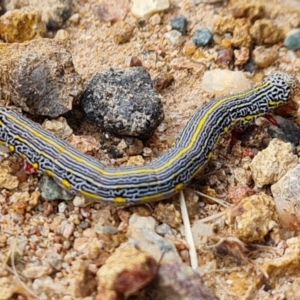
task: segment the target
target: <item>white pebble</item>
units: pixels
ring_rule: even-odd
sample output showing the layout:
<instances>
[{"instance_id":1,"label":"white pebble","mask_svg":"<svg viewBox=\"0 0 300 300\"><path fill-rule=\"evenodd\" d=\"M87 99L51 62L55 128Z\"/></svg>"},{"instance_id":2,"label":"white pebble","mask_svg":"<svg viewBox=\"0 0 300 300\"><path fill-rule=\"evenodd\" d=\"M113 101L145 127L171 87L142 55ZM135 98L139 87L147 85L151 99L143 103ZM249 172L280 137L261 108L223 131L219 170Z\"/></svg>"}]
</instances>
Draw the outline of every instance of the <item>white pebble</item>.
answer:
<instances>
[{"instance_id":1,"label":"white pebble","mask_svg":"<svg viewBox=\"0 0 300 300\"><path fill-rule=\"evenodd\" d=\"M59 202L58 209L59 214L60 213L64 213L67 207L67 206L65 202L61 202L60 204Z\"/></svg>"},{"instance_id":2,"label":"white pebble","mask_svg":"<svg viewBox=\"0 0 300 300\"><path fill-rule=\"evenodd\" d=\"M81 196L75 196L75 198L73 200L73 205L76 207L85 207L86 203L85 202L85 198Z\"/></svg>"},{"instance_id":3,"label":"white pebble","mask_svg":"<svg viewBox=\"0 0 300 300\"><path fill-rule=\"evenodd\" d=\"M216 70L207 71L204 73L202 81L202 89L208 92L214 93L218 96L220 95L224 95L241 92L251 87L251 83L249 79L246 78L242 71L234 71L218 69L214 69Z\"/></svg>"},{"instance_id":4,"label":"white pebble","mask_svg":"<svg viewBox=\"0 0 300 300\"><path fill-rule=\"evenodd\" d=\"M172 30L164 34L164 37L167 41L169 45L177 47L181 45L183 42L182 34L178 31L176 30Z\"/></svg>"},{"instance_id":5,"label":"white pebble","mask_svg":"<svg viewBox=\"0 0 300 300\"><path fill-rule=\"evenodd\" d=\"M158 12L168 9L170 5L169 0L146 0L148 1L142 0L133 0L131 10L132 14L138 18L146 18Z\"/></svg>"}]
</instances>

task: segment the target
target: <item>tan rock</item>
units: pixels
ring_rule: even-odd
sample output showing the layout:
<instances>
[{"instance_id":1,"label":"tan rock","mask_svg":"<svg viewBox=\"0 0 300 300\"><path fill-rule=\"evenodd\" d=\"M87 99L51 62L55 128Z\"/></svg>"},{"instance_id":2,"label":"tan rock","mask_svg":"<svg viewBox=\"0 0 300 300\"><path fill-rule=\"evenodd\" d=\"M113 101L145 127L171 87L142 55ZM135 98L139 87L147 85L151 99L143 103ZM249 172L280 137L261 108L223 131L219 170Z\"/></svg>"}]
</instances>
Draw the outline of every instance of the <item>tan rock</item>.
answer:
<instances>
[{"instance_id":1,"label":"tan rock","mask_svg":"<svg viewBox=\"0 0 300 300\"><path fill-rule=\"evenodd\" d=\"M273 45L283 40L284 38L284 34L282 29L278 27L276 23L274 21L265 19L260 19L259 21L258 19L250 29L250 34L255 44L262 45Z\"/></svg>"},{"instance_id":2,"label":"tan rock","mask_svg":"<svg viewBox=\"0 0 300 300\"><path fill-rule=\"evenodd\" d=\"M277 46L276 48L272 47L271 48L267 48L263 46L258 46L260 47L257 47L253 50L252 55L254 61L259 68L266 68L273 64L276 60L277 59L279 54Z\"/></svg>"},{"instance_id":3,"label":"tan rock","mask_svg":"<svg viewBox=\"0 0 300 300\"><path fill-rule=\"evenodd\" d=\"M269 276L268 281L269 279L270 284L275 284L279 280L283 278L288 278L285 276L294 276L292 275L298 276L299 272L300 256L300 237L296 237L287 240L283 254L277 257L264 259L260 265L265 271Z\"/></svg>"},{"instance_id":4,"label":"tan rock","mask_svg":"<svg viewBox=\"0 0 300 300\"><path fill-rule=\"evenodd\" d=\"M227 219L226 221L231 229L232 233L240 239L245 242L252 242L262 240L265 236L276 224L277 216L275 208L274 201L271 197L265 194L261 194L259 195L255 195L245 198L237 205L231 208L227 209L226 215Z\"/></svg>"},{"instance_id":5,"label":"tan rock","mask_svg":"<svg viewBox=\"0 0 300 300\"><path fill-rule=\"evenodd\" d=\"M276 207L281 224L285 227L300 230L300 167L299 163L296 167L290 170L279 180L271 186L271 190L273 195Z\"/></svg>"},{"instance_id":6,"label":"tan rock","mask_svg":"<svg viewBox=\"0 0 300 300\"><path fill-rule=\"evenodd\" d=\"M98 297L107 293L107 291L113 291L117 294L129 295L137 291L153 279L157 271L157 264L152 256L133 245L129 245L125 247L120 247L106 260L105 264L101 267L97 273L98 283Z\"/></svg>"},{"instance_id":7,"label":"tan rock","mask_svg":"<svg viewBox=\"0 0 300 300\"><path fill-rule=\"evenodd\" d=\"M278 139L273 139L265 150L259 152L254 158L250 164L250 169L252 173L252 177L257 187L262 187L268 184L272 184L276 182L290 169L296 166L297 162L297 156L293 154L292 147L291 143L285 143Z\"/></svg>"},{"instance_id":8,"label":"tan rock","mask_svg":"<svg viewBox=\"0 0 300 300\"><path fill-rule=\"evenodd\" d=\"M6 12L3 16L0 17L0 37L5 41L11 43L16 42L20 43L41 37L43 37L46 31L46 26L42 23L40 14L38 11L26 9L17 9L10 11Z\"/></svg>"}]
</instances>

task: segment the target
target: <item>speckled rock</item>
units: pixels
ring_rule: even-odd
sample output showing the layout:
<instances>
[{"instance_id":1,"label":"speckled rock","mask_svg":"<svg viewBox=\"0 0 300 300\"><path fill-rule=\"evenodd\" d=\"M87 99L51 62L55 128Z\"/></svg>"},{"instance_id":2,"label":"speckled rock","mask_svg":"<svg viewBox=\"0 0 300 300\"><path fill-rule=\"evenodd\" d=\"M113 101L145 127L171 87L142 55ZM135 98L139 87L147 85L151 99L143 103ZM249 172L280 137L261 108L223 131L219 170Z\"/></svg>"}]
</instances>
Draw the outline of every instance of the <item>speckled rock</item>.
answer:
<instances>
[{"instance_id":1,"label":"speckled rock","mask_svg":"<svg viewBox=\"0 0 300 300\"><path fill-rule=\"evenodd\" d=\"M170 5L169 0L151 0L147 1L141 0L133 0L132 2L131 11L134 16L138 18L148 18L155 13L163 11L169 8Z\"/></svg>"},{"instance_id":2,"label":"speckled rock","mask_svg":"<svg viewBox=\"0 0 300 300\"><path fill-rule=\"evenodd\" d=\"M16 1L4 0L4 6L5 10L9 10L21 8L27 6L31 8L31 9L35 9L39 11L42 17L42 20L46 26L48 30L56 30L60 28L65 20L71 16L72 10L72 0L24 0Z\"/></svg>"},{"instance_id":3,"label":"speckled rock","mask_svg":"<svg viewBox=\"0 0 300 300\"><path fill-rule=\"evenodd\" d=\"M146 137L151 135L164 118L162 103L155 91L149 74L143 67L135 67L129 69L121 70L112 68L104 72L95 74L87 86L82 99L82 107L89 119L93 120L96 124L106 130L116 134L134 136Z\"/></svg>"},{"instance_id":4,"label":"speckled rock","mask_svg":"<svg viewBox=\"0 0 300 300\"><path fill-rule=\"evenodd\" d=\"M273 139L265 150L261 151L256 155L252 161L249 166L252 173L252 177L257 187L262 187L268 184L272 184L276 182L290 169L296 166L297 162L297 156L293 154L292 149L292 145L289 143L285 143L277 139Z\"/></svg>"},{"instance_id":5,"label":"speckled rock","mask_svg":"<svg viewBox=\"0 0 300 300\"><path fill-rule=\"evenodd\" d=\"M124 19L128 12L130 7L129 2L128 0L104 0L99 4L95 5L94 11L97 16L99 17L100 21L105 22L113 22L120 21Z\"/></svg>"},{"instance_id":6,"label":"speckled rock","mask_svg":"<svg viewBox=\"0 0 300 300\"><path fill-rule=\"evenodd\" d=\"M300 48L300 29L292 29L287 35L284 40L284 46L291 50L295 51Z\"/></svg>"},{"instance_id":7,"label":"speckled rock","mask_svg":"<svg viewBox=\"0 0 300 300\"><path fill-rule=\"evenodd\" d=\"M257 20L254 24L250 29L250 34L255 44L260 45L273 45L283 40L284 39L284 35L282 29L278 27L274 21L265 19L260 19L262 20Z\"/></svg>"},{"instance_id":8,"label":"speckled rock","mask_svg":"<svg viewBox=\"0 0 300 300\"><path fill-rule=\"evenodd\" d=\"M274 200L269 196L265 194L261 194L259 195L255 195L245 198L237 205L233 207L228 209L226 213L226 222L231 229L232 233L240 239L245 242L251 242L263 240L263 239L274 226L277 225L277 216L275 208Z\"/></svg>"},{"instance_id":9,"label":"speckled rock","mask_svg":"<svg viewBox=\"0 0 300 300\"><path fill-rule=\"evenodd\" d=\"M197 47L204 46L208 45L209 44L213 41L213 34L209 29L205 28L204 28L196 31L192 39L194 43Z\"/></svg>"},{"instance_id":10,"label":"speckled rock","mask_svg":"<svg viewBox=\"0 0 300 300\"><path fill-rule=\"evenodd\" d=\"M47 39L40 39L20 44L12 44L8 45L4 44L0 46L0 98L8 100L20 107L24 110L34 114L53 117L54 118L69 111L72 107L73 101L78 100L82 92L82 82L80 77L75 70L72 61L72 56L66 49L62 47L58 41Z\"/></svg>"},{"instance_id":11,"label":"speckled rock","mask_svg":"<svg viewBox=\"0 0 300 300\"><path fill-rule=\"evenodd\" d=\"M42 198L48 201L55 200L64 200L68 201L73 199L74 195L69 193L58 185L53 178L48 176L44 175L39 182L39 190L40 188Z\"/></svg>"},{"instance_id":12,"label":"speckled rock","mask_svg":"<svg viewBox=\"0 0 300 300\"><path fill-rule=\"evenodd\" d=\"M178 31L183 35L185 35L187 30L187 19L185 17L181 16L176 16L178 17L174 17L171 21L171 26L173 30L177 30Z\"/></svg>"},{"instance_id":13,"label":"speckled rock","mask_svg":"<svg viewBox=\"0 0 300 300\"><path fill-rule=\"evenodd\" d=\"M45 36L46 28L44 24L41 20L41 16L39 12L35 10L23 9L21 10L18 9L6 12L3 16L0 17L0 37L5 41L10 43L15 42L22 42L31 40Z\"/></svg>"},{"instance_id":14,"label":"speckled rock","mask_svg":"<svg viewBox=\"0 0 300 300\"><path fill-rule=\"evenodd\" d=\"M300 230L300 168L299 163L296 167L290 170L279 180L271 186L271 190L273 195L276 207L280 221L282 226L298 230Z\"/></svg>"},{"instance_id":15,"label":"speckled rock","mask_svg":"<svg viewBox=\"0 0 300 300\"><path fill-rule=\"evenodd\" d=\"M266 68L273 64L275 62L279 55L278 48L273 47L267 48L263 46L259 46L255 48L252 53L252 57L254 61L258 68Z\"/></svg>"},{"instance_id":16,"label":"speckled rock","mask_svg":"<svg viewBox=\"0 0 300 300\"><path fill-rule=\"evenodd\" d=\"M234 71L218 69L214 69L216 70L206 71L204 74L202 80L202 87L205 91L214 93L218 96L219 95L223 95L240 92L251 87L251 83L249 79L246 78L243 72L239 71Z\"/></svg>"}]
</instances>

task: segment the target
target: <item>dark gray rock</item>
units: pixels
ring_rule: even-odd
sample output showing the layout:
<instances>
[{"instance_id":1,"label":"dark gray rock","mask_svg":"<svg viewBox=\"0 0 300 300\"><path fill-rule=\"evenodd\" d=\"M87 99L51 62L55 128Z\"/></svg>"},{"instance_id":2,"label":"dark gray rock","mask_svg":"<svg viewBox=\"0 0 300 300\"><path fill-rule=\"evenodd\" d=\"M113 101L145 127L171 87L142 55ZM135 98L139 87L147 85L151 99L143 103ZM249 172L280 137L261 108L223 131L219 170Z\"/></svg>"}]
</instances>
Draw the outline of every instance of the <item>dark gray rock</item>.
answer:
<instances>
[{"instance_id":1,"label":"dark gray rock","mask_svg":"<svg viewBox=\"0 0 300 300\"><path fill-rule=\"evenodd\" d=\"M211 43L213 39L213 34L209 29L205 28L204 28L196 31L192 39L193 39L194 44L198 47L203 46L205 46Z\"/></svg>"},{"instance_id":2,"label":"dark gray rock","mask_svg":"<svg viewBox=\"0 0 300 300\"><path fill-rule=\"evenodd\" d=\"M187 30L187 19L185 17L181 16L176 16L178 17L174 17L171 21L171 24L172 30L176 30L180 32L183 35L185 35Z\"/></svg>"},{"instance_id":3,"label":"dark gray rock","mask_svg":"<svg viewBox=\"0 0 300 300\"><path fill-rule=\"evenodd\" d=\"M105 130L119 135L138 136L142 138L149 137L162 121L164 117L162 104L159 96L155 91L149 74L142 66L133 68L121 70L112 68L103 72L95 74L87 86L82 98L81 103L82 107L89 119L93 120L96 124Z\"/></svg>"}]
</instances>

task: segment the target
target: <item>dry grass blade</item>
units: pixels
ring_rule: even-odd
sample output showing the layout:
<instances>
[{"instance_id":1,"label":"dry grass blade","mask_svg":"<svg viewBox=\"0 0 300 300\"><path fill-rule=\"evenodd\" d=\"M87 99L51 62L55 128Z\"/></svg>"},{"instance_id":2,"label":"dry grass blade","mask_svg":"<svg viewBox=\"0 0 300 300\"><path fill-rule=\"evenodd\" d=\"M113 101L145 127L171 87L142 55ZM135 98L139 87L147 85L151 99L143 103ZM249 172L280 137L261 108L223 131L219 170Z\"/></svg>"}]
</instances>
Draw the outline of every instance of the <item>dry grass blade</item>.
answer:
<instances>
[{"instance_id":1,"label":"dry grass blade","mask_svg":"<svg viewBox=\"0 0 300 300\"><path fill-rule=\"evenodd\" d=\"M198 266L198 262L196 250L193 237L192 234L190 222L187 210L187 208L184 196L182 190L179 195L181 212L184 226L185 230L186 239L189 246L189 251L191 266L195 270Z\"/></svg>"}]
</instances>

